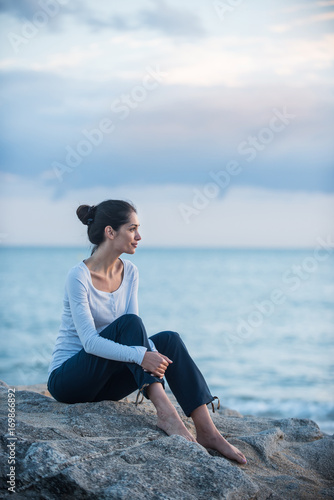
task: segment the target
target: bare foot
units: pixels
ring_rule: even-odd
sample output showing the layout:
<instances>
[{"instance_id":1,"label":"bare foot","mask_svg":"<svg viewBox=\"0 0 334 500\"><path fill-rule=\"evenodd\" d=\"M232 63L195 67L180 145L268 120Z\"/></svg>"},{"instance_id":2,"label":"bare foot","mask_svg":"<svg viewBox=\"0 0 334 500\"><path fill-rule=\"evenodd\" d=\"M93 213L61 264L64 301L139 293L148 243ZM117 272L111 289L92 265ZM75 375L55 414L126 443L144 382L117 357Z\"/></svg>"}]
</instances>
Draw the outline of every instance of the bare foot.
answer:
<instances>
[{"instance_id":1,"label":"bare foot","mask_svg":"<svg viewBox=\"0 0 334 500\"><path fill-rule=\"evenodd\" d=\"M206 448L214 449L220 452L224 456L229 459L234 460L241 464L246 464L247 460L240 450L226 441L224 437L218 432L210 436L209 435L205 436L198 436L197 442Z\"/></svg>"},{"instance_id":2,"label":"bare foot","mask_svg":"<svg viewBox=\"0 0 334 500\"><path fill-rule=\"evenodd\" d=\"M160 383L154 383L149 386L147 391L150 399L156 408L157 412L157 426L161 429L168 435L181 435L189 441L196 442L195 438L191 434L184 425L175 408L170 401Z\"/></svg>"},{"instance_id":3,"label":"bare foot","mask_svg":"<svg viewBox=\"0 0 334 500\"><path fill-rule=\"evenodd\" d=\"M187 429L180 418L176 410L173 407L166 410L158 412L157 426L165 432L168 436L175 435L179 435L185 437L189 441L196 442L195 438L192 435Z\"/></svg>"}]
</instances>

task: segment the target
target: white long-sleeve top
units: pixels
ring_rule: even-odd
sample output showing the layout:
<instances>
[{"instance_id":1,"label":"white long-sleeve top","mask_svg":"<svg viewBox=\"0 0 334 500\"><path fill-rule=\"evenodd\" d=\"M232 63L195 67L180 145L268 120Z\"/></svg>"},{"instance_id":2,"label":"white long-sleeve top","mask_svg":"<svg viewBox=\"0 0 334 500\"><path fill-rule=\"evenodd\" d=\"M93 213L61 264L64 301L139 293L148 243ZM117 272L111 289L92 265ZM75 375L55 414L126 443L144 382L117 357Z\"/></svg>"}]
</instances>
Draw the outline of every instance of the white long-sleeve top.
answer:
<instances>
[{"instance_id":1,"label":"white long-sleeve top","mask_svg":"<svg viewBox=\"0 0 334 500\"><path fill-rule=\"evenodd\" d=\"M80 262L69 271L66 282L61 323L48 372L48 376L56 368L83 348L88 353L112 360L141 364L146 351L146 347L140 346L126 346L100 336L100 332L120 316L131 313L138 315L138 269L131 261L121 259L124 266L123 280L119 288L111 293L99 290L94 287L89 269L84 262ZM150 341L151 349L156 350L152 341Z\"/></svg>"}]
</instances>

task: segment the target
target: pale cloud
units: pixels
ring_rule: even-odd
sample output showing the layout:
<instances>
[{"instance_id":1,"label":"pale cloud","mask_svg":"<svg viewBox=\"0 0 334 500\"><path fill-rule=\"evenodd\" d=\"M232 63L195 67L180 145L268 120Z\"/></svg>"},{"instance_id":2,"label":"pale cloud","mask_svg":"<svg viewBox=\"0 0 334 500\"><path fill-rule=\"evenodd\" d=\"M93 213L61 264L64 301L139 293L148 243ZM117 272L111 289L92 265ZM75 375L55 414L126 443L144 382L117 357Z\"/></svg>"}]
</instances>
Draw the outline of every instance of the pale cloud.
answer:
<instances>
[{"instance_id":1,"label":"pale cloud","mask_svg":"<svg viewBox=\"0 0 334 500\"><path fill-rule=\"evenodd\" d=\"M196 42L178 41L177 48L174 41L162 37L136 36L132 32L108 37L104 42L100 41L72 46L60 52L36 53L30 60L22 56L4 58L0 63L0 68L4 70L30 70L60 75L64 80L73 79L94 82L123 82L134 83L142 77L149 60L151 65L157 65L168 75L164 80L164 85L177 85L207 88L220 85L232 88L243 88L252 85L274 82L278 75L281 83L306 87L311 82L328 82L329 75L320 72L331 69L334 61L334 35L325 33L316 39L304 37L286 38L277 43L276 39L269 36L245 37L227 36L221 37L211 36ZM138 52L144 54L144 58L137 58ZM89 65L90 71L86 72Z\"/></svg>"},{"instance_id":2,"label":"pale cloud","mask_svg":"<svg viewBox=\"0 0 334 500\"><path fill-rule=\"evenodd\" d=\"M210 40L195 49L191 47L184 47L177 56L173 58L173 63L167 62L168 72L167 83L171 84L209 87L223 84L229 87L236 87L243 86L244 76L248 76L255 71L259 63L255 61L250 54L235 53L232 46L222 40Z\"/></svg>"},{"instance_id":3,"label":"pale cloud","mask_svg":"<svg viewBox=\"0 0 334 500\"><path fill-rule=\"evenodd\" d=\"M165 61L168 72L167 83L194 86L200 85L209 87L222 84L231 87L245 87L259 80L265 67L267 75L286 75L299 85L304 85L308 84L309 75L320 70L331 68L334 60L334 34L325 34L318 40L303 39L303 38L284 40L278 44L273 39L262 37L242 39L243 49L240 48L241 39L228 38L210 39L203 42L200 47L182 46L172 61Z\"/></svg>"},{"instance_id":4,"label":"pale cloud","mask_svg":"<svg viewBox=\"0 0 334 500\"><path fill-rule=\"evenodd\" d=\"M92 43L86 47L84 46L72 46L65 52L59 52L45 56L37 56L34 61L21 56L6 58L0 60L0 69L5 70L29 70L41 72L59 73L63 75L62 71L74 69L66 75L74 74L80 68L85 68L88 63L97 58L101 57L102 53L97 43Z\"/></svg>"},{"instance_id":5,"label":"pale cloud","mask_svg":"<svg viewBox=\"0 0 334 500\"><path fill-rule=\"evenodd\" d=\"M69 191L63 198L55 199L51 188L45 188L40 181L30 181L18 176L7 175L0 180L6 181L6 193L2 195L1 212L7 216L2 218L0 229L3 245L30 245L87 246L86 227L79 222L75 214L77 206L82 203L95 204L105 199L126 199L133 202L137 207L140 220L143 246L168 247L277 247L315 247L318 237L326 238L334 237L334 233L331 214L334 213L334 195L330 194L235 187L226 191L224 198L213 199L186 223L179 209L181 203L187 203L191 206L194 186L171 184L147 186L131 186L87 188Z\"/></svg>"},{"instance_id":6,"label":"pale cloud","mask_svg":"<svg viewBox=\"0 0 334 500\"><path fill-rule=\"evenodd\" d=\"M334 6L334 0L326 0L324 1L319 1L307 3L306 2L292 5L289 6L280 10L281 13L288 13L299 12L305 10L313 10L317 8L318 7L327 7Z\"/></svg>"},{"instance_id":7,"label":"pale cloud","mask_svg":"<svg viewBox=\"0 0 334 500\"><path fill-rule=\"evenodd\" d=\"M0 69L5 71L9 70L22 69L26 69L30 67L30 64L26 63L22 62L24 61L19 62L16 58L7 58L0 60Z\"/></svg>"},{"instance_id":8,"label":"pale cloud","mask_svg":"<svg viewBox=\"0 0 334 500\"><path fill-rule=\"evenodd\" d=\"M316 2L316 5L322 7L334 6L334 0L329 0L327 1L320 1Z\"/></svg>"},{"instance_id":9,"label":"pale cloud","mask_svg":"<svg viewBox=\"0 0 334 500\"><path fill-rule=\"evenodd\" d=\"M306 75L318 72L320 70L330 69L334 60L334 34L326 34L318 40L295 39L289 40L289 42L278 47L272 46L268 48L268 65L272 55L273 57L272 62L272 66L277 74L285 74L297 76L300 71L305 71ZM303 83L308 83L306 78Z\"/></svg>"},{"instance_id":10,"label":"pale cloud","mask_svg":"<svg viewBox=\"0 0 334 500\"><path fill-rule=\"evenodd\" d=\"M65 69L72 68L76 68L82 66L86 66L89 61L96 58L101 56L102 52L99 48L98 43L90 44L87 48L72 47L65 53L58 53L51 55L48 59L48 61L43 64L37 63L32 64L32 69L39 71L52 71L56 72L61 71Z\"/></svg>"},{"instance_id":11,"label":"pale cloud","mask_svg":"<svg viewBox=\"0 0 334 500\"><path fill-rule=\"evenodd\" d=\"M283 24L279 24L271 26L271 30L276 33L283 33L291 30L296 27L305 26L321 22L329 21L334 19L334 12L323 13L317 14L303 18L294 20L289 23Z\"/></svg>"},{"instance_id":12,"label":"pale cloud","mask_svg":"<svg viewBox=\"0 0 334 500\"><path fill-rule=\"evenodd\" d=\"M145 241L148 246L235 247L292 248L314 247L318 237L326 238L331 235L333 241L334 233L331 215L334 211L334 196L320 193L293 192L250 188L231 188L223 199L212 200L198 215L194 215L189 224L185 224L180 214L176 200L169 200L160 193L160 201L151 204L149 194L137 204L145 224ZM188 194L183 200L189 198L190 186L181 189L183 194L188 190ZM156 185L156 191L159 192L160 187Z\"/></svg>"}]
</instances>

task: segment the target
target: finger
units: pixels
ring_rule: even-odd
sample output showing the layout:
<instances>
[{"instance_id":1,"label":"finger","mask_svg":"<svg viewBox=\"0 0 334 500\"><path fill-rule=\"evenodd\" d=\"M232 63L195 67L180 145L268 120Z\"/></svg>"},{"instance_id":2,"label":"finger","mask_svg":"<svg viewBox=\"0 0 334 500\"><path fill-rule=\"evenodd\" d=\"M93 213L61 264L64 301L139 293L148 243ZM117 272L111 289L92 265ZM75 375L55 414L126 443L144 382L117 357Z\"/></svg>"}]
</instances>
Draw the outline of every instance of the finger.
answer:
<instances>
[{"instance_id":1,"label":"finger","mask_svg":"<svg viewBox=\"0 0 334 500\"><path fill-rule=\"evenodd\" d=\"M171 363L173 363L173 361L171 360L166 356L162 354L160 355L166 360L168 364Z\"/></svg>"},{"instance_id":2,"label":"finger","mask_svg":"<svg viewBox=\"0 0 334 500\"><path fill-rule=\"evenodd\" d=\"M164 365L161 364L160 366L156 368L156 372L160 375L158 376L164 376L166 370L168 366Z\"/></svg>"}]
</instances>

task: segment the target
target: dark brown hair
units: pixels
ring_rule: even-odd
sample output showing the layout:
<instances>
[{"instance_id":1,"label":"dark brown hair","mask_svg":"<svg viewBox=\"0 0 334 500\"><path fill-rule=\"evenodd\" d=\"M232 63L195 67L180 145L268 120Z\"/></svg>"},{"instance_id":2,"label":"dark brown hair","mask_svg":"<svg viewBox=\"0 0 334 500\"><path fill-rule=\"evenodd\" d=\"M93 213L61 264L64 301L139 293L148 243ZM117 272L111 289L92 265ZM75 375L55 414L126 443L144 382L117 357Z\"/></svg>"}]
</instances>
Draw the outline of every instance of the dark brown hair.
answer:
<instances>
[{"instance_id":1,"label":"dark brown hair","mask_svg":"<svg viewBox=\"0 0 334 500\"><path fill-rule=\"evenodd\" d=\"M116 231L124 224L128 223L132 212L137 213L136 208L131 203L120 200L106 200L96 206L82 205L79 206L76 213L78 217L83 224L88 226L87 233L90 242L96 246L93 251L104 241L104 230L106 226L111 226Z\"/></svg>"}]
</instances>

